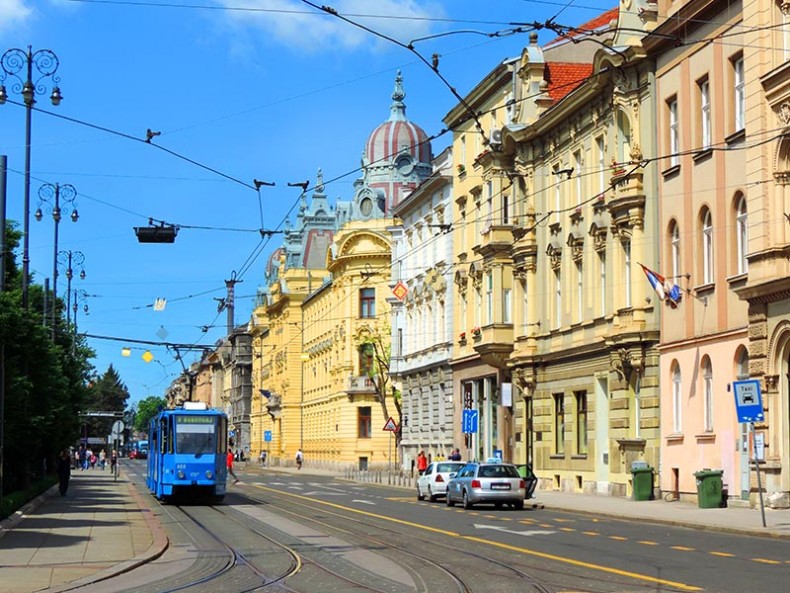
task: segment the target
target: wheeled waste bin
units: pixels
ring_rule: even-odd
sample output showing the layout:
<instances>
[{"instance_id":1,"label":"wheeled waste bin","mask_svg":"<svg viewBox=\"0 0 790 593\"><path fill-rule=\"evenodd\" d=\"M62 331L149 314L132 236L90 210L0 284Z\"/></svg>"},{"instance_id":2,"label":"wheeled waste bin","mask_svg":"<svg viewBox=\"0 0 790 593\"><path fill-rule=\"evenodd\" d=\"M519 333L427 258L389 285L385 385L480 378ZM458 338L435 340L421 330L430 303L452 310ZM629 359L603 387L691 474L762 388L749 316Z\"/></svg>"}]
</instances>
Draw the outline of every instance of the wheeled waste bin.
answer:
<instances>
[{"instance_id":1,"label":"wheeled waste bin","mask_svg":"<svg viewBox=\"0 0 790 593\"><path fill-rule=\"evenodd\" d=\"M632 493L632 499L636 501L646 501L654 499L653 490L653 468L649 466L644 462L634 462L631 467L633 488Z\"/></svg>"},{"instance_id":2,"label":"wheeled waste bin","mask_svg":"<svg viewBox=\"0 0 790 593\"><path fill-rule=\"evenodd\" d=\"M723 470L715 470L705 469L695 473L698 498L698 508L719 508L722 506L723 494L722 480Z\"/></svg>"}]
</instances>

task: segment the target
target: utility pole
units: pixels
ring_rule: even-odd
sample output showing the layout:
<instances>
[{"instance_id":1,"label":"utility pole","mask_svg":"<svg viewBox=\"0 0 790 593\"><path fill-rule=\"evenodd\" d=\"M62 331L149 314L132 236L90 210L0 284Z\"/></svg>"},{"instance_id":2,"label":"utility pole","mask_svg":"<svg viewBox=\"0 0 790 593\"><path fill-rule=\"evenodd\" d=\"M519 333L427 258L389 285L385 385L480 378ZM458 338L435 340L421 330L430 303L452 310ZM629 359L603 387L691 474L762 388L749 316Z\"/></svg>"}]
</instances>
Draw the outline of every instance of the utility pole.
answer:
<instances>
[{"instance_id":1,"label":"utility pole","mask_svg":"<svg viewBox=\"0 0 790 593\"><path fill-rule=\"evenodd\" d=\"M231 278L225 281L227 292L225 303L225 307L227 311L227 334L229 338L235 327L234 313L235 307L234 301L235 297L235 285L244 281L236 279L236 271L234 270L231 274Z\"/></svg>"}]
</instances>

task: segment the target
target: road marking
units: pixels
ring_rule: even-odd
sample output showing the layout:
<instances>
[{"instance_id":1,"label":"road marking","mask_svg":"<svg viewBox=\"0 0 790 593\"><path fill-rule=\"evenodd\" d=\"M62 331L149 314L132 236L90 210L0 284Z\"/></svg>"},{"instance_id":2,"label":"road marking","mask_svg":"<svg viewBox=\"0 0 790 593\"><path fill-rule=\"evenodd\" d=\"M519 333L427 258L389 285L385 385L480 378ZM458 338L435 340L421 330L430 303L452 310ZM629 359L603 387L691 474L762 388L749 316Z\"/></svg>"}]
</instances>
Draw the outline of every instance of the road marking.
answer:
<instances>
[{"instance_id":1,"label":"road marking","mask_svg":"<svg viewBox=\"0 0 790 593\"><path fill-rule=\"evenodd\" d=\"M463 539L492 547L503 549L525 555L605 573L612 574L654 584L658 584L686 591L702 591L703 589L699 587L665 579L574 559L493 541L482 538L462 535L458 533L417 523L362 510L331 502L309 498L299 494L281 491L270 488L262 484L254 484L258 489L270 491L282 495L302 499L310 503L337 509L390 522L412 528Z\"/></svg>"},{"instance_id":2,"label":"road marking","mask_svg":"<svg viewBox=\"0 0 790 593\"><path fill-rule=\"evenodd\" d=\"M627 537L619 536L609 536L609 539L620 541L628 541L628 539Z\"/></svg>"},{"instance_id":3,"label":"road marking","mask_svg":"<svg viewBox=\"0 0 790 593\"><path fill-rule=\"evenodd\" d=\"M721 552L710 552L711 555L722 557L734 557L735 555L731 553Z\"/></svg>"},{"instance_id":4,"label":"road marking","mask_svg":"<svg viewBox=\"0 0 790 593\"><path fill-rule=\"evenodd\" d=\"M535 530L519 531L508 529L504 527L490 525L478 524L474 524L475 529L488 529L508 533L526 536L541 535L548 535L556 533L555 531L545 530Z\"/></svg>"},{"instance_id":5,"label":"road marking","mask_svg":"<svg viewBox=\"0 0 790 593\"><path fill-rule=\"evenodd\" d=\"M574 528L562 527L558 528L562 531L569 532L573 532L578 531Z\"/></svg>"},{"instance_id":6,"label":"road marking","mask_svg":"<svg viewBox=\"0 0 790 593\"><path fill-rule=\"evenodd\" d=\"M581 532L585 535L592 536L596 536L600 535L598 532L586 531Z\"/></svg>"},{"instance_id":7,"label":"road marking","mask_svg":"<svg viewBox=\"0 0 790 593\"><path fill-rule=\"evenodd\" d=\"M695 551L695 548L691 547L679 546L671 546L671 548L676 550L683 551Z\"/></svg>"},{"instance_id":8,"label":"road marking","mask_svg":"<svg viewBox=\"0 0 790 593\"><path fill-rule=\"evenodd\" d=\"M637 543L650 546L657 546L660 544L658 543L653 541L645 540L638 540Z\"/></svg>"},{"instance_id":9,"label":"road marking","mask_svg":"<svg viewBox=\"0 0 790 593\"><path fill-rule=\"evenodd\" d=\"M765 559L761 558L752 558L751 560L756 562L768 564L781 564L781 562L776 560Z\"/></svg>"},{"instance_id":10,"label":"road marking","mask_svg":"<svg viewBox=\"0 0 790 593\"><path fill-rule=\"evenodd\" d=\"M310 491L308 492L304 492L303 495L308 496L320 495L323 496L342 496L346 493L333 492L315 491Z\"/></svg>"},{"instance_id":11,"label":"road marking","mask_svg":"<svg viewBox=\"0 0 790 593\"><path fill-rule=\"evenodd\" d=\"M361 499L353 499L352 502L363 503L363 504L374 505L375 507L376 503L375 502Z\"/></svg>"}]
</instances>

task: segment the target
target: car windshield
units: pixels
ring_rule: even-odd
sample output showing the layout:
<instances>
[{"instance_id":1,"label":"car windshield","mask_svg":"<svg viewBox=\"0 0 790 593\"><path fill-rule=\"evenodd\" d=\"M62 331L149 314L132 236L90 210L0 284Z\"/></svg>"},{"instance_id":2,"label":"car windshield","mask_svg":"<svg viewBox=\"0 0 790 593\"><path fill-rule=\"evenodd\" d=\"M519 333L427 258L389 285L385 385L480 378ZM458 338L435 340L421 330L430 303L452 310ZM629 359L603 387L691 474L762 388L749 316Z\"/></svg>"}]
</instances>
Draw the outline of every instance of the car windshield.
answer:
<instances>
[{"instance_id":1,"label":"car windshield","mask_svg":"<svg viewBox=\"0 0 790 593\"><path fill-rule=\"evenodd\" d=\"M478 477L499 478L516 478L520 477L517 470L514 466L506 465L488 465L479 467Z\"/></svg>"},{"instance_id":2,"label":"car windshield","mask_svg":"<svg viewBox=\"0 0 790 593\"><path fill-rule=\"evenodd\" d=\"M437 466L437 473L450 473L459 471L464 465L463 463L454 463L439 463Z\"/></svg>"}]
</instances>

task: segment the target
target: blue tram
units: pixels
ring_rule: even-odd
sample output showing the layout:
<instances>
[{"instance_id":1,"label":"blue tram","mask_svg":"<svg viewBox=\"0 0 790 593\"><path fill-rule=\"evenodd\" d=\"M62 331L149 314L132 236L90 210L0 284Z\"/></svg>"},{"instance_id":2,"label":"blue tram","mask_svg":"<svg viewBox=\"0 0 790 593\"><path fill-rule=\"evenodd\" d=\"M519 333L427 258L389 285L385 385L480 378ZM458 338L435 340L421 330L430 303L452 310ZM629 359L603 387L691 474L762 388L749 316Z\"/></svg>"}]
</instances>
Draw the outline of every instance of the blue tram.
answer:
<instances>
[{"instance_id":1,"label":"blue tram","mask_svg":"<svg viewBox=\"0 0 790 593\"><path fill-rule=\"evenodd\" d=\"M226 492L227 417L222 411L210 410L202 402L185 402L184 407L162 411L149 422L149 451L146 484L153 495L162 500L180 498L188 500L206 499L212 502L221 502Z\"/></svg>"}]
</instances>

